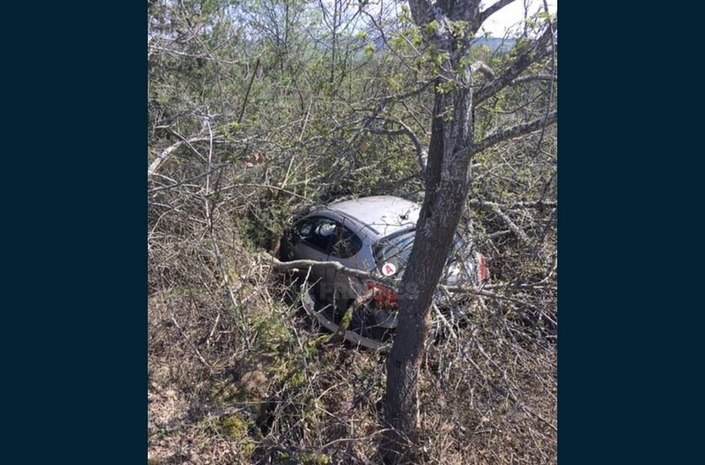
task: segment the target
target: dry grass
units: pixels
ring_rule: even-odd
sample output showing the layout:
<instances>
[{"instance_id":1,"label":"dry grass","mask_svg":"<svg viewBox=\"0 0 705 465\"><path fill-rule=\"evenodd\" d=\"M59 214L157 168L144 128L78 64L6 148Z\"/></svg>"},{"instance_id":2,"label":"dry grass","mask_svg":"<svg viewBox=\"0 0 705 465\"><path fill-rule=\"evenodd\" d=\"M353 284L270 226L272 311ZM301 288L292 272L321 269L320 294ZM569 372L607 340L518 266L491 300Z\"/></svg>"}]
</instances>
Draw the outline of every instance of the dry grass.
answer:
<instances>
[{"instance_id":1,"label":"dry grass","mask_svg":"<svg viewBox=\"0 0 705 465\"><path fill-rule=\"evenodd\" d=\"M285 277L257 258L257 252L268 246L290 214L306 202L282 191L263 189L262 173L222 165L219 171L183 159L168 172L168 177L150 179L148 351L148 456L150 464L381 464L377 448L383 428L380 412L385 384L385 356L339 344L330 344L288 291ZM530 245L518 242L500 216L481 210L472 212L481 247L490 260L494 285L478 298L457 336L432 346L423 362L421 377L422 449L423 464L541 464L557 462L557 432L555 221L551 208L536 210L523 208L507 212L531 239ZM224 179L239 179L237 187L227 184Z\"/></svg>"},{"instance_id":2,"label":"dry grass","mask_svg":"<svg viewBox=\"0 0 705 465\"><path fill-rule=\"evenodd\" d=\"M154 291L149 301L148 319L149 329L149 464L281 463L325 464L329 463L380 464L377 439L383 430L379 410L384 390L384 356L342 345L326 345L318 328L285 298L280 276L247 254L249 262L238 260L240 267L232 270L237 309L223 287L212 281L210 287L194 286ZM508 306L511 302L486 301L478 306L456 340L447 340L432 347L422 367L421 405L426 463L451 464L484 463L556 463L556 346L537 336Z\"/></svg>"}]
</instances>

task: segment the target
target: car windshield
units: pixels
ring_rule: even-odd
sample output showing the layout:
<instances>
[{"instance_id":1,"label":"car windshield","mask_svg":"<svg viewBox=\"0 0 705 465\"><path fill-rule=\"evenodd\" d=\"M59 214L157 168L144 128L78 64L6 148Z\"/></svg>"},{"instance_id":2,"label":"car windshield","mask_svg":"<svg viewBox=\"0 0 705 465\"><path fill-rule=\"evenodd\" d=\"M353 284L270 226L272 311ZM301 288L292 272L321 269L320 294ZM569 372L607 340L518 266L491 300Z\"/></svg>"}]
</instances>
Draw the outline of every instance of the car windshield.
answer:
<instances>
[{"instance_id":1,"label":"car windshield","mask_svg":"<svg viewBox=\"0 0 705 465\"><path fill-rule=\"evenodd\" d=\"M392 263L399 270L403 270L407 265L413 245L415 234L415 230L414 230L382 239L376 243L373 249L375 261L379 267L386 263ZM448 261L451 262L457 259L457 253L462 247L463 241L460 235L456 234L453 241L452 250Z\"/></svg>"}]
</instances>

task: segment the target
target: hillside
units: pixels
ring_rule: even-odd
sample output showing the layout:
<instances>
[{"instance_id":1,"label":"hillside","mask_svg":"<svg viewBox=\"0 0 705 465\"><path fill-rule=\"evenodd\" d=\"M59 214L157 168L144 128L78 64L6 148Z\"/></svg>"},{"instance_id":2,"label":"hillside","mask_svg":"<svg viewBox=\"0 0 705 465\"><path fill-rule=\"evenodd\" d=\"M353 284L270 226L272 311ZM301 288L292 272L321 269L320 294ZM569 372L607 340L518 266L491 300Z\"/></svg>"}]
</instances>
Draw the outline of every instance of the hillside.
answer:
<instances>
[{"instance_id":1,"label":"hillside","mask_svg":"<svg viewBox=\"0 0 705 465\"><path fill-rule=\"evenodd\" d=\"M434 98L454 88L440 79L447 56L424 43L421 32L405 16L383 11L369 17L342 6L335 22L320 13L318 3L267 0L263 2L149 2L148 274L148 462L152 464L380 464L380 440L386 429L382 410L386 386L386 354L336 340L302 309L300 288L292 285L291 275L274 267L265 252L276 256L281 235L298 213L332 201L375 195L391 195L418 200L426 195L424 164L438 111ZM556 110L555 62L547 40L518 51L496 39L482 39L468 56L498 73L510 72L518 53L532 53L520 76L499 87L488 74L476 73L473 82L472 133L475 143L468 177L472 180L459 227L488 259L489 281L482 287L468 289L462 314L441 337L430 340L419 370L421 440L414 448L423 464L544 464L557 462L557 145L555 125L534 123ZM339 40L352 18L369 28L390 28L387 53ZM541 23L535 35L546 34Z\"/></svg>"}]
</instances>

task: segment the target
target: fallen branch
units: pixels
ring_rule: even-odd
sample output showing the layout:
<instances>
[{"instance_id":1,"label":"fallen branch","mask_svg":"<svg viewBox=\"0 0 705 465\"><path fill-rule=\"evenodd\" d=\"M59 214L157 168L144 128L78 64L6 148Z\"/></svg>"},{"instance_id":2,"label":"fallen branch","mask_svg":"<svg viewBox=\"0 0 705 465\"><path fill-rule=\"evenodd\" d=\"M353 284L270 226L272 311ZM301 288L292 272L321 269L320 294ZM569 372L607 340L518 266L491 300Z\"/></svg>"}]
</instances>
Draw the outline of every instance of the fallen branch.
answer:
<instances>
[{"instance_id":1,"label":"fallen branch","mask_svg":"<svg viewBox=\"0 0 705 465\"><path fill-rule=\"evenodd\" d=\"M292 269L325 268L331 269L341 273L361 279L368 279L395 287L398 283L390 279L367 272L346 267L338 262L330 261L325 262L310 260L296 260L288 262L282 262L266 252L262 252L261 256L272 264L273 268L290 270Z\"/></svg>"},{"instance_id":2,"label":"fallen branch","mask_svg":"<svg viewBox=\"0 0 705 465\"><path fill-rule=\"evenodd\" d=\"M391 279L363 271L346 267L338 262L331 261L297 260L286 262L282 262L265 251L260 253L261 257L270 262L273 267L277 269L290 270L295 270L317 268L328 268L347 275L362 279L369 279L389 286L396 289L399 283ZM452 286L439 285L439 287L453 293L470 293L480 295L486 295L490 297L496 297L492 294L483 293L480 288L476 288Z\"/></svg>"},{"instance_id":3,"label":"fallen branch","mask_svg":"<svg viewBox=\"0 0 705 465\"><path fill-rule=\"evenodd\" d=\"M478 201L473 201L468 203L471 206L490 211L496 214L523 243L531 244L531 240L525 232L515 223L511 219L500 207L500 205L492 202Z\"/></svg>"},{"instance_id":4,"label":"fallen branch","mask_svg":"<svg viewBox=\"0 0 705 465\"><path fill-rule=\"evenodd\" d=\"M181 140L163 150L158 157L153 160L148 169L148 177L151 177L171 155L174 151L184 144L190 144L194 142L204 141L210 139L207 137L193 137L195 138Z\"/></svg>"}]
</instances>

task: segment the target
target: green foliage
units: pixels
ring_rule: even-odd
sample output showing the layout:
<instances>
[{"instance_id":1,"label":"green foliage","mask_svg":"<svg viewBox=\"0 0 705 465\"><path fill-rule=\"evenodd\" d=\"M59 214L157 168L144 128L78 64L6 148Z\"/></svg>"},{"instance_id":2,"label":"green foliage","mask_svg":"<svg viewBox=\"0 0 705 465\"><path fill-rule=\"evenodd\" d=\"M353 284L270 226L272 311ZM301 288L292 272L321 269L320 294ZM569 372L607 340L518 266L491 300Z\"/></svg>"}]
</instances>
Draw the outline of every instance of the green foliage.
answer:
<instances>
[{"instance_id":1,"label":"green foliage","mask_svg":"<svg viewBox=\"0 0 705 465\"><path fill-rule=\"evenodd\" d=\"M248 431L251 426L248 421L242 419L237 415L231 415L226 417L221 420L220 425L223 429L225 434L226 434L234 439L241 439L248 435Z\"/></svg>"},{"instance_id":2,"label":"green foliage","mask_svg":"<svg viewBox=\"0 0 705 465\"><path fill-rule=\"evenodd\" d=\"M308 454L302 454L299 459L303 465L327 465L331 463L329 457L323 454L310 453Z\"/></svg>"},{"instance_id":3,"label":"green foliage","mask_svg":"<svg viewBox=\"0 0 705 465\"><path fill-rule=\"evenodd\" d=\"M221 438L236 458L227 463L286 460L312 464L349 463L348 446L358 448L377 434L378 403L384 384L383 364L368 354L330 347L307 319L301 323L297 303L286 303L280 294L281 281L257 255L263 250L271 251L294 214L332 199L380 194L405 195L423 190L415 146L396 121L404 122L428 148L434 95L454 93L459 83L447 76L450 53L425 44L423 36L438 31L436 22L416 28L405 4L393 23L384 23L386 43L373 27L353 27L345 23L359 7L351 4L336 28L324 20L318 3L284 0L193 0L182 2L150 2L148 65L149 161L180 143L149 181L149 295L168 291L169 313L176 297L191 301L199 292L210 297L207 302L194 304L176 318L183 329L189 330L182 318L191 317L197 336L184 338L168 318L149 327L155 337L167 334L179 340L161 344L151 342L150 351L174 349L174 379L188 360L197 374L188 385L195 398L188 415L203 409L218 417L201 419L193 430L175 429L170 435ZM555 201L556 132L550 130L499 145L475 156L470 197L503 204L512 220L532 238L531 245L520 242L497 213L473 208L468 212L496 283L535 283L550 288L556 277L548 274L554 255L555 226L551 209L510 210L518 202ZM555 85L539 81L508 87L473 110L475 139L530 119L555 106ZM517 332L513 325L500 341L505 344L548 326L527 307L513 308L515 300L487 301L491 315L472 314L473 334L487 330L494 318L524 325L526 318L541 322ZM464 410L464 393L444 392L445 411L443 417L454 423L490 428L481 404ZM499 74L529 43L520 39L512 54L499 53L485 46L475 47L454 69L482 60ZM439 372L451 384L464 386L477 381L475 369L456 360ZM541 288L521 298L550 313L554 295ZM261 393L247 391L240 376L258 370L268 379ZM434 438L458 444L481 440L458 429ZM456 39L464 38L466 23L449 24ZM546 74L549 66L545 61L530 68L527 73ZM374 461L374 453L356 449L357 456ZM486 82L477 74L472 85L480 89ZM452 119L453 108L443 109L445 121ZM466 457L458 463L492 461ZM288 452L276 452L276 443L286 444ZM257 419L268 419L271 425L263 429ZM440 365L453 354L440 352ZM426 82L432 82L423 92L413 92ZM429 366L426 378L439 379ZM488 406L496 394L485 392Z\"/></svg>"},{"instance_id":4,"label":"green foliage","mask_svg":"<svg viewBox=\"0 0 705 465\"><path fill-rule=\"evenodd\" d=\"M430 34L436 32L438 29L438 25L437 21L433 20L431 21L425 25L424 29L426 33Z\"/></svg>"},{"instance_id":5,"label":"green foliage","mask_svg":"<svg viewBox=\"0 0 705 465\"><path fill-rule=\"evenodd\" d=\"M449 21L448 26L449 24L450 31L454 38L461 39L465 38L466 31L468 27L468 22L464 21Z\"/></svg>"},{"instance_id":6,"label":"green foliage","mask_svg":"<svg viewBox=\"0 0 705 465\"><path fill-rule=\"evenodd\" d=\"M265 355L275 355L284 353L288 349L289 345L293 340L293 336L288 328L286 323L282 320L282 315L277 312L272 312L271 314L262 316L251 323L257 335L258 352Z\"/></svg>"}]
</instances>

